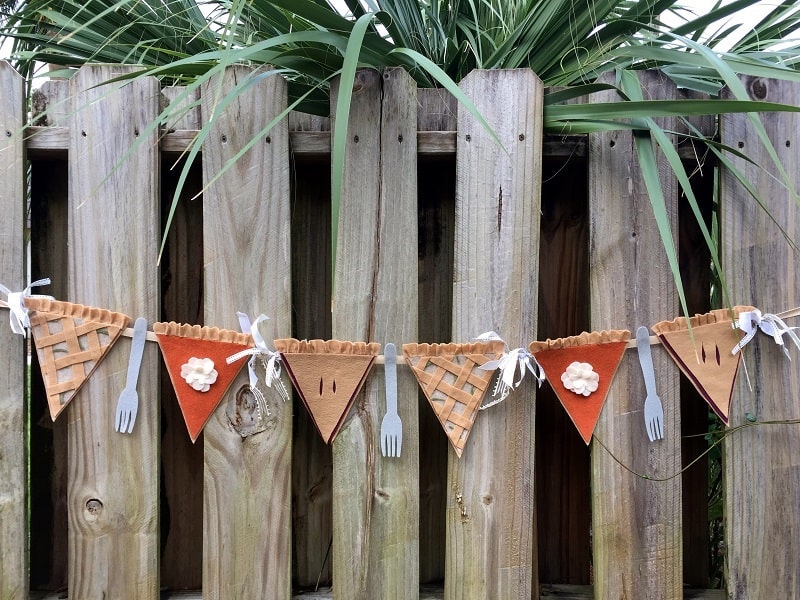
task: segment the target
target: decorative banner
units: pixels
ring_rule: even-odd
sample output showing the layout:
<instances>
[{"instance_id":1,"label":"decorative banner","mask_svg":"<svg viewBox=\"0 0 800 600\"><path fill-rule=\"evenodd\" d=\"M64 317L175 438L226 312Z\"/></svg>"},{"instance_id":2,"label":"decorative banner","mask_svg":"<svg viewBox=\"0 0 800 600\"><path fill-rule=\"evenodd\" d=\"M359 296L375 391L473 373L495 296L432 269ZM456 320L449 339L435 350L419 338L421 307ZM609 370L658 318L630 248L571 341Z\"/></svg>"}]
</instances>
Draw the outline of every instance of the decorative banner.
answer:
<instances>
[{"instance_id":1,"label":"decorative banner","mask_svg":"<svg viewBox=\"0 0 800 600\"><path fill-rule=\"evenodd\" d=\"M158 322L153 327L191 439L194 443L245 362L228 364L225 359L252 346L253 342L251 335L214 327Z\"/></svg>"},{"instance_id":2,"label":"decorative banner","mask_svg":"<svg viewBox=\"0 0 800 600\"><path fill-rule=\"evenodd\" d=\"M505 344L501 340L466 344L417 344L411 343L403 345L403 352L430 404L441 424L457 455L461 456L485 392L493 375L493 371L479 368L486 363L497 360L504 354Z\"/></svg>"},{"instance_id":3,"label":"decorative banner","mask_svg":"<svg viewBox=\"0 0 800 600\"><path fill-rule=\"evenodd\" d=\"M74 397L108 352L130 322L130 318L123 314L77 304L27 296L23 303L29 311L28 317L41 369L51 416L53 421Z\"/></svg>"},{"instance_id":4,"label":"decorative banner","mask_svg":"<svg viewBox=\"0 0 800 600\"><path fill-rule=\"evenodd\" d=\"M298 340L291 338L274 340L275 347L281 354L290 377L318 431L326 443L331 443L340 429L380 350L380 343L351 342L334 340Z\"/></svg>"},{"instance_id":5,"label":"decorative banner","mask_svg":"<svg viewBox=\"0 0 800 600\"><path fill-rule=\"evenodd\" d=\"M734 319L738 319L739 313L756 310L749 306L735 306L732 313L727 309L720 309L692 317L689 321L691 325L691 335L687 325L687 319L683 317L657 323L652 328L672 358L713 410L727 426L729 420L729 411L733 389L742 354L732 352L744 335L743 331L735 328Z\"/></svg>"},{"instance_id":6,"label":"decorative banner","mask_svg":"<svg viewBox=\"0 0 800 600\"><path fill-rule=\"evenodd\" d=\"M627 329L585 333L576 336L544 341L534 341L529 346L530 351L543 368L554 391L587 445L589 444L612 381L630 339L630 333Z\"/></svg>"}]
</instances>

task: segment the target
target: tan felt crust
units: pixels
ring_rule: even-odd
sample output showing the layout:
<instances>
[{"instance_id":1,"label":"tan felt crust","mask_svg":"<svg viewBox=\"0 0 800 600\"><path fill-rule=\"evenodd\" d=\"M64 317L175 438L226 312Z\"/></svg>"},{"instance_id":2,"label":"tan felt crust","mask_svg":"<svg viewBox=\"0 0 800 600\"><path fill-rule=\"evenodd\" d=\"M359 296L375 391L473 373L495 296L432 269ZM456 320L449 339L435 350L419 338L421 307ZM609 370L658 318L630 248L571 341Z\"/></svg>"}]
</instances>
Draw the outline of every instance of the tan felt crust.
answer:
<instances>
[{"instance_id":1,"label":"tan felt crust","mask_svg":"<svg viewBox=\"0 0 800 600\"><path fill-rule=\"evenodd\" d=\"M745 312L754 311L755 307L744 305L738 305L733 307L733 316L729 309L719 309L713 310L707 313L695 315L689 319L692 328L707 325L724 322L731 322L738 317L740 313ZM668 332L688 329L687 324L687 319L684 317L678 317L670 321L662 321L655 324L651 327L652 331L658 335L661 335Z\"/></svg>"},{"instance_id":2,"label":"tan felt crust","mask_svg":"<svg viewBox=\"0 0 800 600\"><path fill-rule=\"evenodd\" d=\"M79 318L86 322L95 322L119 327L123 329L130 325L131 319L127 315L100 308L87 306L70 302L51 300L44 298L34 298L28 297L23 299L26 308L33 311L53 314L62 317Z\"/></svg>"},{"instance_id":3,"label":"tan felt crust","mask_svg":"<svg viewBox=\"0 0 800 600\"><path fill-rule=\"evenodd\" d=\"M174 322L157 322L153 324L153 330L155 334L181 337L201 340L216 341L249 346L253 346L253 339L251 335L231 330L197 325L181 324Z\"/></svg>"},{"instance_id":4,"label":"tan felt crust","mask_svg":"<svg viewBox=\"0 0 800 600\"><path fill-rule=\"evenodd\" d=\"M593 345L606 343L625 342L627 343L630 339L630 330L603 330L605 331L584 332L579 335L551 340L531 342L528 348L530 352L534 353L543 351L574 347L586 345Z\"/></svg>"},{"instance_id":5,"label":"tan felt crust","mask_svg":"<svg viewBox=\"0 0 800 600\"><path fill-rule=\"evenodd\" d=\"M323 340L319 339L309 340L299 340L292 338L281 338L273 341L278 352L290 354L308 353L319 354L371 355L377 356L380 350L380 344L373 342L369 343L333 340Z\"/></svg>"}]
</instances>

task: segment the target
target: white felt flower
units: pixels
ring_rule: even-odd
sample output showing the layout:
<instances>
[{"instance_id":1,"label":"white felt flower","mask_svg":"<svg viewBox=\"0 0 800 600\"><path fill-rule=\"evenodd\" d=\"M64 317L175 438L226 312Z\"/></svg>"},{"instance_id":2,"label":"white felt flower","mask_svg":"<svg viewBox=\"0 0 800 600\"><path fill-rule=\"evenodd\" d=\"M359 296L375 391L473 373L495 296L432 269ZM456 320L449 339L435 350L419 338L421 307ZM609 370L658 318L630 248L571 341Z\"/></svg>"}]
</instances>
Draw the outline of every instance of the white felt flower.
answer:
<instances>
[{"instance_id":1,"label":"white felt flower","mask_svg":"<svg viewBox=\"0 0 800 600\"><path fill-rule=\"evenodd\" d=\"M566 388L574 393L588 397L592 393L597 390L599 381L599 374L593 371L592 365L588 363L575 361L571 363L566 370L561 376L561 381Z\"/></svg>"},{"instance_id":2,"label":"white felt flower","mask_svg":"<svg viewBox=\"0 0 800 600\"><path fill-rule=\"evenodd\" d=\"M181 367L181 375L192 388L201 392L207 392L212 384L216 381L218 374L214 368L214 364L212 360L208 358L202 358L191 357L188 362Z\"/></svg>"}]
</instances>

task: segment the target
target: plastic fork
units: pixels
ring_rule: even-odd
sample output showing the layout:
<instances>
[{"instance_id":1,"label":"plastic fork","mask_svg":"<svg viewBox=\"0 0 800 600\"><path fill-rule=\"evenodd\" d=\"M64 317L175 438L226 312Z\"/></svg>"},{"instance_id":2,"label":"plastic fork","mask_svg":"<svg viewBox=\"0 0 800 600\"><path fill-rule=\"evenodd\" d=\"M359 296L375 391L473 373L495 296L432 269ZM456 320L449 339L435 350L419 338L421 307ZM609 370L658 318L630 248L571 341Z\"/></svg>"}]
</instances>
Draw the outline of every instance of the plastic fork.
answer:
<instances>
[{"instance_id":1,"label":"plastic fork","mask_svg":"<svg viewBox=\"0 0 800 600\"><path fill-rule=\"evenodd\" d=\"M120 396L117 404L115 422L115 431L122 433L132 433L138 410L138 394L136 389L146 337L147 327L147 321L141 316L135 321L127 374L126 386Z\"/></svg>"},{"instance_id":2,"label":"plastic fork","mask_svg":"<svg viewBox=\"0 0 800 600\"><path fill-rule=\"evenodd\" d=\"M648 329L643 326L637 329L636 338L638 355L644 378L647 393L644 406L644 418L648 437L651 442L664 438L663 424L664 420L663 407L660 399L657 394L656 390L654 369L652 360Z\"/></svg>"},{"instance_id":3,"label":"plastic fork","mask_svg":"<svg viewBox=\"0 0 800 600\"><path fill-rule=\"evenodd\" d=\"M387 411L381 423L381 449L383 457L400 457L402 444L402 423L397 410L397 391L396 348L394 344L388 343L384 347L385 367L386 402Z\"/></svg>"}]
</instances>

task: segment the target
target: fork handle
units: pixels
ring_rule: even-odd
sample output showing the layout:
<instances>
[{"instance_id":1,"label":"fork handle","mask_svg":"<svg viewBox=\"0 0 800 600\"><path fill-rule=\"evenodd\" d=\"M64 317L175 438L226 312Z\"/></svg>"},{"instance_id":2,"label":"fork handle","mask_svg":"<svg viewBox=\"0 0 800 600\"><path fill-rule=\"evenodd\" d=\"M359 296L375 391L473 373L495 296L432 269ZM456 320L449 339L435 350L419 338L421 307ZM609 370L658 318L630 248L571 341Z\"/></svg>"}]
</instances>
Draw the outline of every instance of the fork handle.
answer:
<instances>
[{"instance_id":1,"label":"fork handle","mask_svg":"<svg viewBox=\"0 0 800 600\"><path fill-rule=\"evenodd\" d=\"M126 389L135 389L137 384L146 339L147 327L147 322L145 318L140 317L135 321L129 361L127 373Z\"/></svg>"},{"instance_id":2,"label":"fork handle","mask_svg":"<svg viewBox=\"0 0 800 600\"><path fill-rule=\"evenodd\" d=\"M637 348L638 356L644 379L648 396L657 396L653 361L652 363L651 349L649 339L649 332L646 326L642 326L637 329L636 336Z\"/></svg>"},{"instance_id":3,"label":"fork handle","mask_svg":"<svg viewBox=\"0 0 800 600\"><path fill-rule=\"evenodd\" d=\"M386 410L387 414L397 414L397 371L396 367L397 357L396 346L392 343L387 343L384 348L385 366L384 364L385 375L386 397Z\"/></svg>"}]
</instances>

